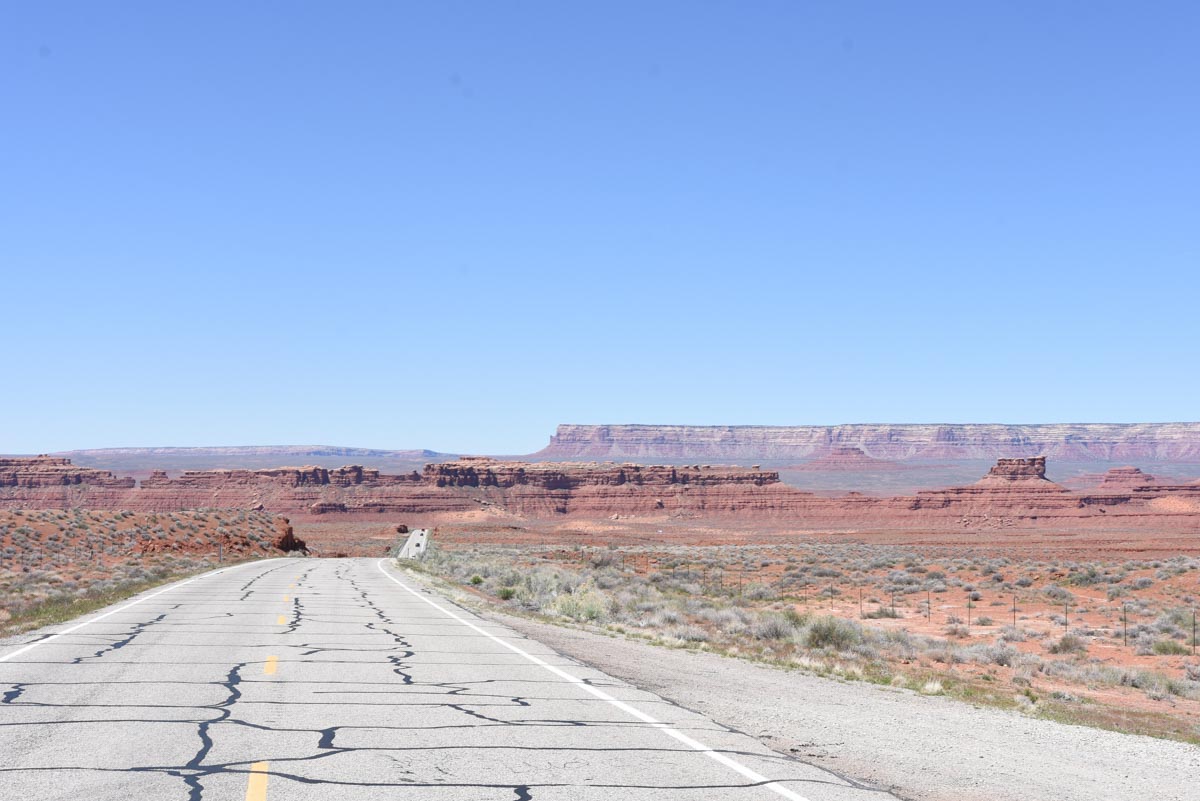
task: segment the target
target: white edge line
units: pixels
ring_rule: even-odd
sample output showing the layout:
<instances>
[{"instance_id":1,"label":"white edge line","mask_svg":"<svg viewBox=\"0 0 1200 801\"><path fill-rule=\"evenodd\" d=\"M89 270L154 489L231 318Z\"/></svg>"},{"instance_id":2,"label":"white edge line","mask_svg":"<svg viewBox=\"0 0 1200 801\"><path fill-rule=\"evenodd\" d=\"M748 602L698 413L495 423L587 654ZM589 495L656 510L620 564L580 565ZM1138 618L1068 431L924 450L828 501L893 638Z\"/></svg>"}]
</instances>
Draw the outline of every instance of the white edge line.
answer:
<instances>
[{"instance_id":1,"label":"white edge line","mask_svg":"<svg viewBox=\"0 0 1200 801\"><path fill-rule=\"evenodd\" d=\"M383 567L388 559L381 559L376 565L383 575L417 598L450 618L480 634L637 719L651 725L692 749L705 754L717 762L733 770L748 779L792 801L809 801L809 799L778 783L770 781L764 776L724 754L650 716L631 705L616 698L557 667L490 633L466 619L446 609L400 581Z\"/></svg>"},{"instance_id":2,"label":"white edge line","mask_svg":"<svg viewBox=\"0 0 1200 801\"><path fill-rule=\"evenodd\" d=\"M0 656L0 663L27 652L39 646L53 641L59 638L70 634L86 626L104 619L151 599L199 580L244 567L251 564L260 564L264 562L274 560L259 560L219 569L202 574L178 583L174 583L160 590L102 614L79 623L45 638L28 644L10 653Z\"/></svg>"}]
</instances>

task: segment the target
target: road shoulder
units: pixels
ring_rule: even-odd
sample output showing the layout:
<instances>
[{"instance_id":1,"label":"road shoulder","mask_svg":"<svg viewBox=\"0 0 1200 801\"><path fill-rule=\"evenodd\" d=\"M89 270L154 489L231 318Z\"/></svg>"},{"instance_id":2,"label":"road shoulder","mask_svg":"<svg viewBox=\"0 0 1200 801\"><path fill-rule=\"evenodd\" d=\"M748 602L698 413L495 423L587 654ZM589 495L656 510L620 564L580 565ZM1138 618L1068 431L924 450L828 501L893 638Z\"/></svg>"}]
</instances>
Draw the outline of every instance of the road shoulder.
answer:
<instances>
[{"instance_id":1,"label":"road shoulder","mask_svg":"<svg viewBox=\"0 0 1200 801\"><path fill-rule=\"evenodd\" d=\"M1185 801L1200 780L1200 750L1187 744L1068 725L863 682L839 681L707 653L666 648L628 639L544 623L487 609L477 612L599 670L750 735L780 753L914 801L1121 801L1137 798Z\"/></svg>"}]
</instances>

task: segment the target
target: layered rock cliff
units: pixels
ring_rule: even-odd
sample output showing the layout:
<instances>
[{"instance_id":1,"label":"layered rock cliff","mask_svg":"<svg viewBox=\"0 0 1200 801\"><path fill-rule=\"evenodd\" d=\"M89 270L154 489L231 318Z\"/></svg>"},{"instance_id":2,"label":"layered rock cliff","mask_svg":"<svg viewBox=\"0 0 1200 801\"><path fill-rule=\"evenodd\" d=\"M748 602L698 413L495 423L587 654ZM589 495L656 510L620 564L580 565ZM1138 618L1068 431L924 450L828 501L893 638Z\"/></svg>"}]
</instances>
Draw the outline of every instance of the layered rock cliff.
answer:
<instances>
[{"instance_id":1,"label":"layered rock cliff","mask_svg":"<svg viewBox=\"0 0 1200 801\"><path fill-rule=\"evenodd\" d=\"M117 478L111 472L76 466L68 459L42 455L34 457L0 458L0 487L45 488L57 488L83 484L101 487L129 489L134 486L134 478Z\"/></svg>"},{"instance_id":2,"label":"layered rock cliff","mask_svg":"<svg viewBox=\"0 0 1200 801\"><path fill-rule=\"evenodd\" d=\"M741 462L799 460L826 456L838 448L858 448L869 457L893 460L926 459L986 459L1039 456L1078 461L1200 461L1200 423L1151 423L1143 424L925 424L805 426L560 425L546 448L530 456L534 459L557 460L565 459L666 460L721 459Z\"/></svg>"},{"instance_id":3,"label":"layered rock cliff","mask_svg":"<svg viewBox=\"0 0 1200 801\"><path fill-rule=\"evenodd\" d=\"M144 476L154 469L174 472L225 469L267 469L283 464L304 464L332 468L350 463L367 464L388 472L403 473L423 467L427 463L454 458L454 455L425 450L390 450L335 446L232 446L228 447L160 447L91 449L62 452L52 455L69 458L77 465L109 470L122 475Z\"/></svg>"},{"instance_id":4,"label":"layered rock cliff","mask_svg":"<svg viewBox=\"0 0 1200 801\"><path fill-rule=\"evenodd\" d=\"M888 498L851 494L835 497L821 496L782 484L777 472L754 468L702 465L645 465L608 462L531 463L469 458L426 466L423 471L390 476L358 465L332 469L311 466L260 470L193 471L174 478L157 471L137 486L102 471L80 471L62 460L6 460L0 492L0 508L89 508L160 512L202 508L258 509L298 517L386 514L419 516L468 513L536 517L553 516L679 518L736 515L739 520L768 520L802 529L859 530L998 526L1115 527L1191 526L1200 531L1200 483L1172 484L1160 482L1134 468L1111 469L1094 488L1077 493L1046 479L1046 458L1001 458L988 474L974 484Z\"/></svg>"}]
</instances>

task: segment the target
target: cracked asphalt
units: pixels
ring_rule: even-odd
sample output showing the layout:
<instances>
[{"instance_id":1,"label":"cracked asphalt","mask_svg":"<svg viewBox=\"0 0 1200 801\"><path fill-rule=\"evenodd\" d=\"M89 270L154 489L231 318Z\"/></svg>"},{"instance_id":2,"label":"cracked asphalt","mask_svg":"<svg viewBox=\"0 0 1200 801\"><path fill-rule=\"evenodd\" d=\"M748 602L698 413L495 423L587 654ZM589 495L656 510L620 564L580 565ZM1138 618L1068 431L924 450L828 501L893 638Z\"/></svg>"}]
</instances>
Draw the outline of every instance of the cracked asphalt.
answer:
<instances>
[{"instance_id":1,"label":"cracked asphalt","mask_svg":"<svg viewBox=\"0 0 1200 801\"><path fill-rule=\"evenodd\" d=\"M369 559L275 559L227 569L149 593L86 618L0 643L0 797L7 799L173 799L345 799L479 799L808 799L812 801L861 801L895 797L772 751L752 738L566 657L498 623L478 617L412 581L387 563Z\"/></svg>"}]
</instances>

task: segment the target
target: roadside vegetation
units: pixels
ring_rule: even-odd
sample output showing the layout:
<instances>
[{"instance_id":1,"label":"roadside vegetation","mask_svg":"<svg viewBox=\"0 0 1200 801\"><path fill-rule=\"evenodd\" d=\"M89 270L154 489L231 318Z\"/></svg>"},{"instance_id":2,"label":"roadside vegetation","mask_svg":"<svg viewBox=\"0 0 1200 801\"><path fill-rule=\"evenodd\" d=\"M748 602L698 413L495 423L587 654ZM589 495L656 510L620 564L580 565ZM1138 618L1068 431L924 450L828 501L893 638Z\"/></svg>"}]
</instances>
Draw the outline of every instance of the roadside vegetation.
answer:
<instances>
[{"instance_id":1,"label":"roadside vegetation","mask_svg":"<svg viewBox=\"0 0 1200 801\"><path fill-rule=\"evenodd\" d=\"M672 647L711 651L846 680L861 680L1012 709L1051 719L1200 743L1200 658L1194 657L1193 610L1200 587L1200 560L1184 558L1111 564L1059 562L1017 564L1007 559L970 556L924 556L905 548L814 543L779 546L697 546L588 548L478 546L440 549L435 542L425 560L411 565L478 594L508 611Z\"/></svg>"},{"instance_id":2,"label":"roadside vegetation","mask_svg":"<svg viewBox=\"0 0 1200 801\"><path fill-rule=\"evenodd\" d=\"M227 564L272 553L275 519L270 514L232 510L205 510L167 514L141 514L125 511L77 510L0 510L0 636L10 636L45 625L63 622L157 586Z\"/></svg>"}]
</instances>

